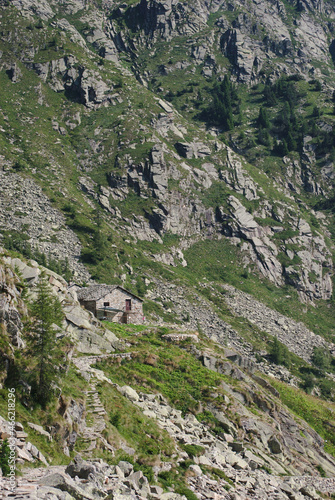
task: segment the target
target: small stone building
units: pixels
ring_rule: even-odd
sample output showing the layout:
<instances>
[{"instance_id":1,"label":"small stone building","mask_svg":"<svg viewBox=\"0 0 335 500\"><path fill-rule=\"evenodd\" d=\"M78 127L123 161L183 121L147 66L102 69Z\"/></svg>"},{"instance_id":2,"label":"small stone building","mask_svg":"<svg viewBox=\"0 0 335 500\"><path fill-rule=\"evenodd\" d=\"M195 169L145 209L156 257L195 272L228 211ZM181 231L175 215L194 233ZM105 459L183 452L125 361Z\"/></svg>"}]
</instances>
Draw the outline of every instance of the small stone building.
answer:
<instances>
[{"instance_id":1,"label":"small stone building","mask_svg":"<svg viewBox=\"0 0 335 500\"><path fill-rule=\"evenodd\" d=\"M125 289L118 285L113 285L97 284L77 290L77 294L80 304L95 315L99 319L104 319L115 322L122 323L142 324L144 322L143 309L143 300Z\"/></svg>"}]
</instances>

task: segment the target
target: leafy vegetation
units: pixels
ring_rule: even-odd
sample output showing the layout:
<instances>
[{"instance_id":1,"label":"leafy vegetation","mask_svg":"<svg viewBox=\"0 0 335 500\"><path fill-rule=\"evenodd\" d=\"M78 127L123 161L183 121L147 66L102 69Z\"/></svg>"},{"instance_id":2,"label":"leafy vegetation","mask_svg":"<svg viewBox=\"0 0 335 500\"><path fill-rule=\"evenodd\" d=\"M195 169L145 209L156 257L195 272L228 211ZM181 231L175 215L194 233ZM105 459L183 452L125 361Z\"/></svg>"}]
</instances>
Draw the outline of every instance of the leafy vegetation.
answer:
<instances>
[{"instance_id":1,"label":"leafy vegetation","mask_svg":"<svg viewBox=\"0 0 335 500\"><path fill-rule=\"evenodd\" d=\"M105 408L109 415L109 425L107 428L107 440L117 448L121 438L136 450L136 461L139 466L152 466L159 457L163 460L168 460L175 451L174 443L166 431L161 430L154 420L144 416L141 410L136 408L117 391L107 384L103 384L98 388L100 396Z\"/></svg>"}]
</instances>

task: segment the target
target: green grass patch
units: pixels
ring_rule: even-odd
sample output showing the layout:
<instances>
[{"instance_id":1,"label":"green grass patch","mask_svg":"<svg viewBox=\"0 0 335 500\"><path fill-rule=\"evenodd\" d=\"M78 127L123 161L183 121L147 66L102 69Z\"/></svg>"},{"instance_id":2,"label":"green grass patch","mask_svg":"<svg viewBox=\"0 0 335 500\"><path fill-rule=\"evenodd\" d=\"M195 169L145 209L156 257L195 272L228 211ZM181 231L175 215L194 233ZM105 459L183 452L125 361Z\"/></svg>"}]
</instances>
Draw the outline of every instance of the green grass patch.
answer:
<instances>
[{"instance_id":1,"label":"green grass patch","mask_svg":"<svg viewBox=\"0 0 335 500\"><path fill-rule=\"evenodd\" d=\"M271 383L279 392L281 401L298 416L307 422L320 436L326 440L325 445L325 451L335 456L335 405L329 402L325 402L316 397L307 394L301 390L288 385L275 379L271 379Z\"/></svg>"},{"instance_id":2,"label":"green grass patch","mask_svg":"<svg viewBox=\"0 0 335 500\"><path fill-rule=\"evenodd\" d=\"M175 451L174 443L165 430L160 429L154 420L144 416L141 410L137 408L114 388L108 384L104 383L98 385L99 394L109 417L108 430L111 444L117 445L119 439L122 438L131 446L136 450L136 461L144 465L154 464L157 459L164 460L168 460Z\"/></svg>"},{"instance_id":3,"label":"green grass patch","mask_svg":"<svg viewBox=\"0 0 335 500\"><path fill-rule=\"evenodd\" d=\"M119 384L128 384L137 389L146 392L158 392L164 395L173 406L185 413L191 411L196 411L200 400L208 400L209 387L219 387L220 381L226 377L206 369L200 362L184 349L170 343L168 349L166 342L160 338L162 334L168 332L151 329L136 337L136 344L131 348L135 351L131 360L123 360L121 366L117 366L112 360L105 360L99 365L111 379Z\"/></svg>"}]
</instances>

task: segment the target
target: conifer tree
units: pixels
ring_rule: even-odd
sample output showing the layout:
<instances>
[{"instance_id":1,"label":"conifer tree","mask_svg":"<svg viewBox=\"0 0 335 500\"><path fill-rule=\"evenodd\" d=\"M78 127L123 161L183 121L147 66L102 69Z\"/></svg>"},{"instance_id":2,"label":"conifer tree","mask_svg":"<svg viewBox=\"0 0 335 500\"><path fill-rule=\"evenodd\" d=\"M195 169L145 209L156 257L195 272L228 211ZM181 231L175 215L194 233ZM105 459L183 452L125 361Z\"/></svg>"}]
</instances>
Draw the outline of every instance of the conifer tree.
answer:
<instances>
[{"instance_id":1,"label":"conifer tree","mask_svg":"<svg viewBox=\"0 0 335 500\"><path fill-rule=\"evenodd\" d=\"M63 316L60 302L58 298L52 294L50 288L43 277L39 282L36 290L37 294L36 298L31 305L31 312L32 318L30 328L31 337L29 342L32 355L36 362L36 368L32 385L32 394L35 400L44 408L52 396L52 387L53 383L57 378L57 372L54 365L54 358L56 354L56 332L55 325L60 324Z\"/></svg>"},{"instance_id":2,"label":"conifer tree","mask_svg":"<svg viewBox=\"0 0 335 500\"><path fill-rule=\"evenodd\" d=\"M288 132L287 139L286 144L287 142L287 147L289 151L292 151L297 149L297 143L293 136L292 131Z\"/></svg>"},{"instance_id":3,"label":"conifer tree","mask_svg":"<svg viewBox=\"0 0 335 500\"><path fill-rule=\"evenodd\" d=\"M276 105L277 101L276 95L275 94L270 84L266 84L264 88L264 89L263 93L266 104L266 105L270 107Z\"/></svg>"},{"instance_id":4,"label":"conifer tree","mask_svg":"<svg viewBox=\"0 0 335 500\"><path fill-rule=\"evenodd\" d=\"M274 337L274 338L270 353L271 358L274 363L279 365L283 363L282 347L277 337Z\"/></svg>"},{"instance_id":5,"label":"conifer tree","mask_svg":"<svg viewBox=\"0 0 335 500\"><path fill-rule=\"evenodd\" d=\"M232 130L234 127L234 120L233 113L239 113L239 101L237 93L230 80L226 74L223 81L221 84L215 83L212 90L212 102L209 107L201 113L202 118L217 126L221 127L225 131Z\"/></svg>"},{"instance_id":6,"label":"conifer tree","mask_svg":"<svg viewBox=\"0 0 335 500\"><path fill-rule=\"evenodd\" d=\"M9 465L10 451L10 450L7 438L2 443L0 450L0 467L3 476L8 476L10 469Z\"/></svg>"},{"instance_id":7,"label":"conifer tree","mask_svg":"<svg viewBox=\"0 0 335 500\"><path fill-rule=\"evenodd\" d=\"M269 129L270 127L270 122L267 113L266 109L262 106L261 106L259 111L259 115L257 120L257 124L259 128Z\"/></svg>"},{"instance_id":8,"label":"conifer tree","mask_svg":"<svg viewBox=\"0 0 335 500\"><path fill-rule=\"evenodd\" d=\"M279 339L275 336L271 347L270 354L271 360L276 364L280 365L289 366L290 362L290 354L288 348L278 340Z\"/></svg>"}]
</instances>

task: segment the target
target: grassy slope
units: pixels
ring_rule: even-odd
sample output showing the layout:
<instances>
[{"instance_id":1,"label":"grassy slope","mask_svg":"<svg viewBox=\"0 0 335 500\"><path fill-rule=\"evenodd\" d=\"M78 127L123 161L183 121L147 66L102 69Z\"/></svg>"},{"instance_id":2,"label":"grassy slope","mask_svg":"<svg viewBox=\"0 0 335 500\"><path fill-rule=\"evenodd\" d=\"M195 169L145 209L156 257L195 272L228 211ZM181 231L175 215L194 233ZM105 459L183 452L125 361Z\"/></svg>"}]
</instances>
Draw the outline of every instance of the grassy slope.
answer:
<instances>
[{"instance_id":1,"label":"grassy slope","mask_svg":"<svg viewBox=\"0 0 335 500\"><path fill-rule=\"evenodd\" d=\"M164 327L156 328L139 328L131 326L122 326L110 324L111 329L130 344L129 350L133 353L132 359L122 362L121 366L111 359L99 363L98 367L104 371L111 380L120 384L129 384L137 390L149 393L158 392L164 395L172 405L186 413L190 411L197 414L201 407L206 408L207 403L213 403L225 411L224 397L225 393L220 384L222 380L238 391L243 389L238 380L210 371L202 366L201 362L195 358L189 341L184 341L179 345L174 345L163 339L162 335L169 333L169 329ZM325 450L335 456L335 436L333 424L335 404L307 394L301 390L272 378L268 381L278 390L280 401L301 418L311 425L326 441ZM199 419L207 422L215 433L223 432L220 423L207 411L198 414ZM200 336L200 341L196 349L215 349L215 345ZM249 409L259 415L262 409L252 405ZM237 415L231 414L228 418L237 419ZM300 361L296 357L295 364ZM119 412L114 410L113 416ZM178 332L177 326L174 332Z\"/></svg>"}]
</instances>

